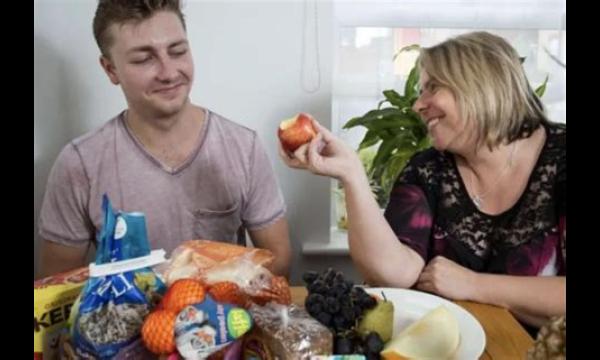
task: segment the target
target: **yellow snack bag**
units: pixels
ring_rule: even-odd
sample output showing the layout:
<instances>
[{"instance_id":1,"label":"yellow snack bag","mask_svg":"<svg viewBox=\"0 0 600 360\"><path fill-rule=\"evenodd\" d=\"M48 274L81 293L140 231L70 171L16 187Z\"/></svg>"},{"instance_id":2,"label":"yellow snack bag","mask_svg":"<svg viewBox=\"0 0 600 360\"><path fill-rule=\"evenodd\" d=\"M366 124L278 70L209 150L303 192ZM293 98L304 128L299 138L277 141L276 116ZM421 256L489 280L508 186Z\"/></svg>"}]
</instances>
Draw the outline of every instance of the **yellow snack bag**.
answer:
<instances>
[{"instance_id":1,"label":"yellow snack bag","mask_svg":"<svg viewBox=\"0 0 600 360\"><path fill-rule=\"evenodd\" d=\"M67 328L67 324L71 308L79 295L88 277L89 272L88 267L85 267L55 275L42 279L34 281L34 359L53 359L58 357L59 349L59 337L62 331Z\"/></svg>"}]
</instances>

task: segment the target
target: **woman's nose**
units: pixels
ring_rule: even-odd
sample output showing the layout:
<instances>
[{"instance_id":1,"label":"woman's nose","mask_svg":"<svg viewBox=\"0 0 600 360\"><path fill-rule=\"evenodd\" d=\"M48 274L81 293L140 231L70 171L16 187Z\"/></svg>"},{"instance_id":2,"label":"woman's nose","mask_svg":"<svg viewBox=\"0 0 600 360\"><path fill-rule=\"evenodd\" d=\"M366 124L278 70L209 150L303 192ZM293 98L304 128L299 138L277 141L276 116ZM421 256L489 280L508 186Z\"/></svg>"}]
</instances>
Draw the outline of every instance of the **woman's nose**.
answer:
<instances>
[{"instance_id":1,"label":"woman's nose","mask_svg":"<svg viewBox=\"0 0 600 360\"><path fill-rule=\"evenodd\" d=\"M422 95L419 95L419 96L413 105L412 109L419 114L420 114L427 108L427 104L426 103L423 99Z\"/></svg>"}]
</instances>

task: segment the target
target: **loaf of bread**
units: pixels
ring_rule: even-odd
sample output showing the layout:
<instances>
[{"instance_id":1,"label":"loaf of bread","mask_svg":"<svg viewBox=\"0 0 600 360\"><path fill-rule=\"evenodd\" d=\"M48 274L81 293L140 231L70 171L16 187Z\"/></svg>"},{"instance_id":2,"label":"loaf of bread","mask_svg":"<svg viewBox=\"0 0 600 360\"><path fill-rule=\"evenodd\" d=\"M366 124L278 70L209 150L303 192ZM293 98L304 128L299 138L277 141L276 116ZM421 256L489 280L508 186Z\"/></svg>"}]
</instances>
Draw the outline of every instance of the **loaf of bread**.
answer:
<instances>
[{"instance_id":1,"label":"loaf of bread","mask_svg":"<svg viewBox=\"0 0 600 360\"><path fill-rule=\"evenodd\" d=\"M252 330L245 338L243 349L244 359L260 359L264 360L279 359L293 360L300 359L309 359L313 356L322 355L330 355L333 350L333 336L330 330L309 315L303 308L293 304L288 306L272 303L262 306L254 305L249 309L255 324Z\"/></svg>"}]
</instances>

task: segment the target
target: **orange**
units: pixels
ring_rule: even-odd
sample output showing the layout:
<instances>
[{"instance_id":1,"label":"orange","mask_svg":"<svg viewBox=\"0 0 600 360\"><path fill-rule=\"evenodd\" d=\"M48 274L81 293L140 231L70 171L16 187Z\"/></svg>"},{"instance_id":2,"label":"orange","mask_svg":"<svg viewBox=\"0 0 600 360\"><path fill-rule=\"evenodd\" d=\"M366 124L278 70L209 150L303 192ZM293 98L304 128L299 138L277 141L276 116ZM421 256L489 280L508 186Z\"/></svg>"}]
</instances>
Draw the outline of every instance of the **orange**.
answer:
<instances>
[{"instance_id":1,"label":"orange","mask_svg":"<svg viewBox=\"0 0 600 360\"><path fill-rule=\"evenodd\" d=\"M209 290L209 293L215 301L222 303L227 303L243 307L247 307L250 306L248 297L246 295L239 287L236 283L228 281L223 281L212 284Z\"/></svg>"},{"instance_id":2,"label":"orange","mask_svg":"<svg viewBox=\"0 0 600 360\"><path fill-rule=\"evenodd\" d=\"M170 311L164 310L158 310L149 314L145 320L141 330L142 339L146 347L152 352L156 354L170 354L176 350L175 337L175 326L176 314Z\"/></svg>"},{"instance_id":3,"label":"orange","mask_svg":"<svg viewBox=\"0 0 600 360\"><path fill-rule=\"evenodd\" d=\"M272 277L270 287L265 289L261 289L255 293L252 297L252 301L262 306L271 301L281 304L285 305L289 305L291 302L291 292L287 281L285 277L279 276Z\"/></svg>"},{"instance_id":4,"label":"orange","mask_svg":"<svg viewBox=\"0 0 600 360\"><path fill-rule=\"evenodd\" d=\"M161 302L163 309L171 311L177 314L186 306L200 303L204 301L206 291L203 285L200 281L192 279L180 279L173 283L168 289Z\"/></svg>"}]
</instances>

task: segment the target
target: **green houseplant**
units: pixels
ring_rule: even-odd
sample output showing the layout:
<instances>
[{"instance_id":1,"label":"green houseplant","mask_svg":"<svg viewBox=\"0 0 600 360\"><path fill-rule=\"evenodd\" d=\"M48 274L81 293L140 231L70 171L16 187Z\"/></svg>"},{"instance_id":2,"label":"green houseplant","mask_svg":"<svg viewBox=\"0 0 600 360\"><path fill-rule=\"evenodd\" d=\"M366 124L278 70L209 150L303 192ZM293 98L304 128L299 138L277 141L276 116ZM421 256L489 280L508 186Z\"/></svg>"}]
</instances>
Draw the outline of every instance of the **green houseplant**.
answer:
<instances>
[{"instance_id":1,"label":"green houseplant","mask_svg":"<svg viewBox=\"0 0 600 360\"><path fill-rule=\"evenodd\" d=\"M377 108L369 111L365 114L351 119L344 125L343 129L349 129L359 126L365 127L367 131L358 148L359 153L368 149L377 148L376 152L371 162L366 167L371 186L381 208L386 206L393 183L407 162L414 153L430 146L430 142L425 124L421 121L419 115L411 108L419 95L419 74L417 68L413 66L405 83L403 96L393 89L383 91L384 99L378 103ZM419 45L412 45L401 49L395 56L394 60L401 52L419 50Z\"/></svg>"},{"instance_id":2,"label":"green houseplant","mask_svg":"<svg viewBox=\"0 0 600 360\"><path fill-rule=\"evenodd\" d=\"M419 95L419 74L415 63L409 73L402 95L392 89L382 91L384 99L380 101L375 109L369 111L361 116L350 119L342 128L349 129L359 126L365 127L367 131L362 140L357 150L360 154L366 151L376 151L373 157L368 162L363 161L374 194L380 207L384 209L387 204L393 184L408 161L415 153L431 146L430 139L427 133L427 129L417 113L413 110L413 106ZM394 57L394 61L400 53L407 51L419 51L419 45L411 45L401 49ZM547 76L544 83L534 90L540 98L545 91L548 78ZM522 63L526 58L521 58ZM369 157L360 156L364 159Z\"/></svg>"}]
</instances>

